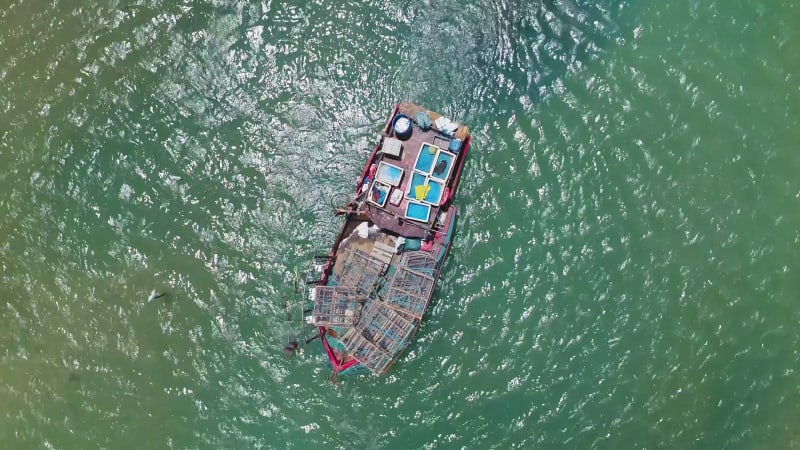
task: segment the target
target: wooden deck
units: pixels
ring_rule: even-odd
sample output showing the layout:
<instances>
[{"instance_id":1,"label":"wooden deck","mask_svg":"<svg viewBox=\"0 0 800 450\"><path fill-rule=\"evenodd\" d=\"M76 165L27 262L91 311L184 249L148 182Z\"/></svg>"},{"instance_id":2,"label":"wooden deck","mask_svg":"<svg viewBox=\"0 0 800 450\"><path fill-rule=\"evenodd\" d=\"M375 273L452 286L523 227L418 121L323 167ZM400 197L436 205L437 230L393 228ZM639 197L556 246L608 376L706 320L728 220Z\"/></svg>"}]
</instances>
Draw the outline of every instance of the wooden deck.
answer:
<instances>
[{"instance_id":1,"label":"wooden deck","mask_svg":"<svg viewBox=\"0 0 800 450\"><path fill-rule=\"evenodd\" d=\"M398 106L398 112L405 114L413 118L416 113L422 111L426 112L431 118L434 121L443 115L431 111L414 104L407 102L401 102ZM469 128L461 123L460 126L453 136L462 140L463 143L469 135Z\"/></svg>"},{"instance_id":2,"label":"wooden deck","mask_svg":"<svg viewBox=\"0 0 800 450\"><path fill-rule=\"evenodd\" d=\"M408 201L405 193L409 188L414 170L414 166L423 144L432 144L447 151L450 138L432 128L424 132L414 124L412 136L407 140L402 142L402 153L399 159L378 153L372 164L378 165L382 160L405 170L399 185L392 188L390 195L396 190L403 191L402 201L397 205L392 204L388 201L381 207L367 202L365 213L378 227L395 232L399 235L412 238L425 238L434 226L437 216L442 208L447 208L454 192L453 188L456 183L465 159L463 150L457 154L439 206L431 206L428 222L421 222L406 218L405 213ZM420 111L426 111L433 121L442 116L438 114L410 103L403 102L398 105L398 112L413 118ZM468 126L460 125L456 131L454 137L462 140L462 145L466 145L469 134Z\"/></svg>"}]
</instances>

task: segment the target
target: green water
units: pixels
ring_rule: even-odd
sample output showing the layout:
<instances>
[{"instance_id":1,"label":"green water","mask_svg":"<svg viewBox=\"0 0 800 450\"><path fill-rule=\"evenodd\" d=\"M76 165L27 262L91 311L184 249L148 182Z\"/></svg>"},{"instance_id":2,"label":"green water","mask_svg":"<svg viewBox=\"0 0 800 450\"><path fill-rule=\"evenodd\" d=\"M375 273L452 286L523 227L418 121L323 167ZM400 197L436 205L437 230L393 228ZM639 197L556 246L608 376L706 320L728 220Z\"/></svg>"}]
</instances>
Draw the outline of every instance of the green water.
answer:
<instances>
[{"instance_id":1,"label":"green water","mask_svg":"<svg viewBox=\"0 0 800 450\"><path fill-rule=\"evenodd\" d=\"M543 449L698 448L800 448L800 315L797 247L800 240L800 88L800 8L789 1L733 0L654 2L587 1L297 2L26 2L13 0L0 8L0 439L3 448L398 448ZM457 200L463 212L442 281L416 342L385 378L347 377L334 387L317 341L292 360L283 356L282 343L301 332L298 323L285 322L284 298L293 298L293 283L313 254L325 252L336 231L330 201L352 191L369 146L395 100L413 100L472 126L473 142ZM148 304L153 288L168 295Z\"/></svg>"}]
</instances>

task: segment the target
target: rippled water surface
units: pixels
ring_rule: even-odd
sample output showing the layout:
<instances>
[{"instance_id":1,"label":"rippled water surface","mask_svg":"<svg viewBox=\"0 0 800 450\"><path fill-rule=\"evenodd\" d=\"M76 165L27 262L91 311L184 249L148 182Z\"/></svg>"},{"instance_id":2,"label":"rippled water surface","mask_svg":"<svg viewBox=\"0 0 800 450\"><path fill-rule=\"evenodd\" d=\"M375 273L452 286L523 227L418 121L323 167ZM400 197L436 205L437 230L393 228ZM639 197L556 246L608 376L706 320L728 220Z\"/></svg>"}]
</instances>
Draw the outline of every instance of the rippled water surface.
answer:
<instances>
[{"instance_id":1,"label":"rippled water surface","mask_svg":"<svg viewBox=\"0 0 800 450\"><path fill-rule=\"evenodd\" d=\"M800 327L798 245L800 238L800 122L800 8L786 0L640 2L604 1L279 2L13 1L0 7L0 440L5 448L614 448L800 448ZM385 378L346 377L333 387L318 341L290 360L281 351L285 340L306 337L298 323L285 321L296 278L312 255L325 252L338 226L330 204L351 191L372 140L395 101L412 100L472 125L473 145L457 199L462 211L453 250L419 339ZM151 289L168 294L148 304Z\"/></svg>"}]
</instances>

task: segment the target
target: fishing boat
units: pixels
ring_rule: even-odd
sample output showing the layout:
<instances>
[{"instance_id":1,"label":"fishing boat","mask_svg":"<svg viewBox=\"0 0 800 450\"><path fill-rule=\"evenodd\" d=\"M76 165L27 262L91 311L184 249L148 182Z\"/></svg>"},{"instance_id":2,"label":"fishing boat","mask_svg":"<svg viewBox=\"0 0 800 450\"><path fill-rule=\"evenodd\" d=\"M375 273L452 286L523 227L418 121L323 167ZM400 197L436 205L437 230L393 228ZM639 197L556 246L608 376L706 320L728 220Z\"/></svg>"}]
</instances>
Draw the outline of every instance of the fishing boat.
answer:
<instances>
[{"instance_id":1,"label":"fishing boat","mask_svg":"<svg viewBox=\"0 0 800 450\"><path fill-rule=\"evenodd\" d=\"M452 240L458 211L453 202L470 144L469 128L415 104L402 102L394 106L357 181L354 194L347 205L336 210L345 219L329 253L316 257L316 270L307 274L308 296L310 315L305 319L317 332L334 375L367 370L377 376L383 375L399 358L418 330L431 300Z\"/></svg>"}]
</instances>

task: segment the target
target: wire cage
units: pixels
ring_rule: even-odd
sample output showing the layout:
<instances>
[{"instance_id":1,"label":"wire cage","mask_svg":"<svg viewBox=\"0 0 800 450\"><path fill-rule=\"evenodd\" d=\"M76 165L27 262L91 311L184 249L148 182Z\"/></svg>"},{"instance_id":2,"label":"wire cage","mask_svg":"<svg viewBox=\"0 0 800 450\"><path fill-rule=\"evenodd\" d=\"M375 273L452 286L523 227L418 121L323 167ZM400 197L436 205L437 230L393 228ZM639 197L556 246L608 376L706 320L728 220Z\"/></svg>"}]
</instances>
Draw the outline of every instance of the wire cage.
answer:
<instances>
[{"instance_id":1,"label":"wire cage","mask_svg":"<svg viewBox=\"0 0 800 450\"><path fill-rule=\"evenodd\" d=\"M432 276L417 272L404 267L399 267L390 281L388 288L388 292L384 298L390 307L406 313L417 319L421 319L432 295L435 280Z\"/></svg>"},{"instance_id":2,"label":"wire cage","mask_svg":"<svg viewBox=\"0 0 800 450\"><path fill-rule=\"evenodd\" d=\"M345 349L375 374L381 374L391 363L395 355L406 346L416 327L415 323L387 306L384 302L373 301L365 307L360 320L342 339Z\"/></svg>"},{"instance_id":3,"label":"wire cage","mask_svg":"<svg viewBox=\"0 0 800 450\"><path fill-rule=\"evenodd\" d=\"M391 308L420 321L433 293L435 285L436 270L435 265L436 260L427 252L412 251L403 254L399 265L388 285L384 299Z\"/></svg>"},{"instance_id":4,"label":"wire cage","mask_svg":"<svg viewBox=\"0 0 800 450\"><path fill-rule=\"evenodd\" d=\"M376 285L385 271L386 265L362 251L355 249L347 249L343 254L344 259L339 284L354 288L358 294L367 296L371 295Z\"/></svg>"},{"instance_id":5,"label":"wire cage","mask_svg":"<svg viewBox=\"0 0 800 450\"><path fill-rule=\"evenodd\" d=\"M362 304L354 289L346 286L318 286L313 290L314 302L314 306L313 313L314 323L319 326L352 326L357 323L361 316Z\"/></svg>"},{"instance_id":6,"label":"wire cage","mask_svg":"<svg viewBox=\"0 0 800 450\"><path fill-rule=\"evenodd\" d=\"M400 266L420 273L432 276L436 276L436 258L433 257L431 253L423 251L410 251L403 254L400 262Z\"/></svg>"},{"instance_id":7,"label":"wire cage","mask_svg":"<svg viewBox=\"0 0 800 450\"><path fill-rule=\"evenodd\" d=\"M374 374L380 375L392 364L392 356L384 351L361 334L359 330L352 328L340 339L345 345L346 351Z\"/></svg>"}]
</instances>

